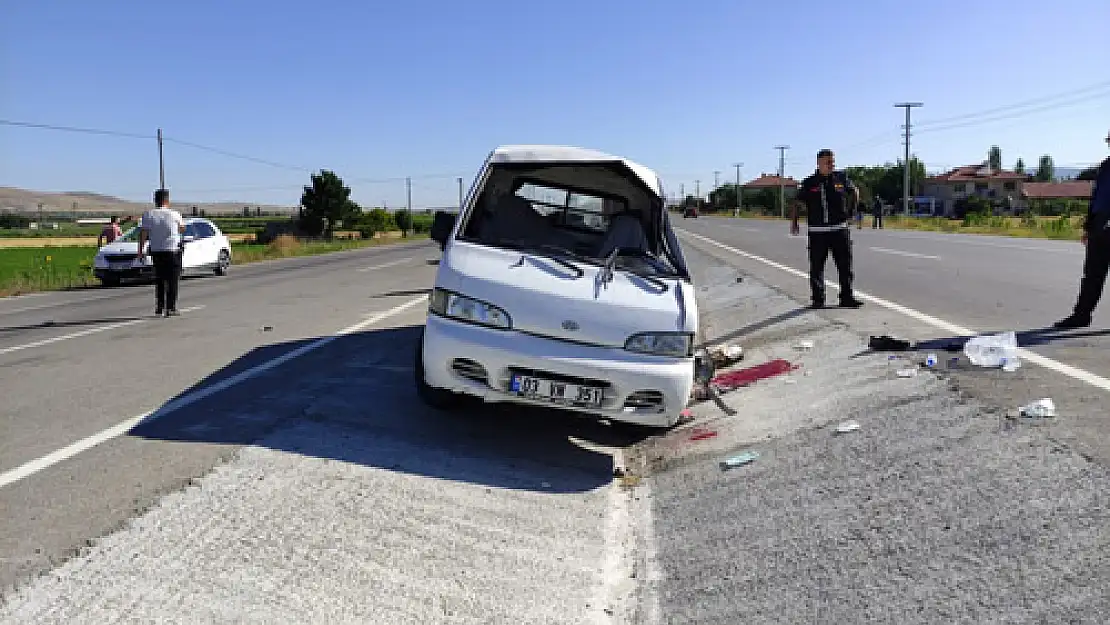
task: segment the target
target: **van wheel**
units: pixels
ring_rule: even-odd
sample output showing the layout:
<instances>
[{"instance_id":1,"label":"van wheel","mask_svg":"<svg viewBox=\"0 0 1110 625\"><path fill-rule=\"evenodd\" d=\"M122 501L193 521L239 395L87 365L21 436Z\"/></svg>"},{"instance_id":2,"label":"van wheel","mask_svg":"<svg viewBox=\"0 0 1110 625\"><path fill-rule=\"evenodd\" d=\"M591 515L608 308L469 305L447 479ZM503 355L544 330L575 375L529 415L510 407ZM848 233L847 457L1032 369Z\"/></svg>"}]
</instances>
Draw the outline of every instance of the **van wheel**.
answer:
<instances>
[{"instance_id":1,"label":"van wheel","mask_svg":"<svg viewBox=\"0 0 1110 625\"><path fill-rule=\"evenodd\" d=\"M448 390L430 386L426 381L423 357L424 333L422 328L420 338L417 342L416 347L414 374L417 396L428 406L438 410L449 411L459 408L462 402L462 397L458 394Z\"/></svg>"}]
</instances>

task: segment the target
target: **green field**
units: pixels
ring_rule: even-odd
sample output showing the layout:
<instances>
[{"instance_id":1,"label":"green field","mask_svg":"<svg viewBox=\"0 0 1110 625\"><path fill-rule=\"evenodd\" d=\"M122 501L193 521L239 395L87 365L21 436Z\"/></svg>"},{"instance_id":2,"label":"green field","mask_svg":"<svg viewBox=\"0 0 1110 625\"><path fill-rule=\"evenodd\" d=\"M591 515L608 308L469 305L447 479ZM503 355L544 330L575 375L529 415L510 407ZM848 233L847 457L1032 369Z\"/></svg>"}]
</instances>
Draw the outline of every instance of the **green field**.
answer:
<instances>
[{"instance_id":1,"label":"green field","mask_svg":"<svg viewBox=\"0 0 1110 625\"><path fill-rule=\"evenodd\" d=\"M53 290L99 284L92 272L92 261L97 249L87 246L53 246L45 247L0 249L0 297L38 291ZM416 234L406 238L362 239L303 242L286 235L267 245L251 244L232 244L233 264L243 264L278 258L323 254L347 250L425 239L426 235Z\"/></svg>"}]
</instances>

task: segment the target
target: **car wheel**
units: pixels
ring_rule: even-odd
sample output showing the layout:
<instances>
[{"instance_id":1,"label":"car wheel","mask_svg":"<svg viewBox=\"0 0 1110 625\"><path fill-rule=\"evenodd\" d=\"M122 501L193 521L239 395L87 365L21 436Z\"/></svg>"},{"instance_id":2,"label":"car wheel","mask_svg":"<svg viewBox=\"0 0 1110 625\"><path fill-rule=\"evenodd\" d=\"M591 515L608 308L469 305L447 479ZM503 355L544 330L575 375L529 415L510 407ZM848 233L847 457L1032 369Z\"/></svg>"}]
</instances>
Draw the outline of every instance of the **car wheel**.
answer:
<instances>
[{"instance_id":1,"label":"car wheel","mask_svg":"<svg viewBox=\"0 0 1110 625\"><path fill-rule=\"evenodd\" d=\"M104 277L100 279L102 287L118 287L120 284L120 279L117 277Z\"/></svg>"},{"instance_id":2,"label":"car wheel","mask_svg":"<svg viewBox=\"0 0 1110 625\"><path fill-rule=\"evenodd\" d=\"M222 276L227 274L231 263L230 253L226 250L220 250L218 258L217 265L214 271L217 276Z\"/></svg>"},{"instance_id":3,"label":"car wheel","mask_svg":"<svg viewBox=\"0 0 1110 625\"><path fill-rule=\"evenodd\" d=\"M416 344L414 374L417 396L428 406L438 410L448 411L456 409L462 404L463 396L448 390L434 387L429 385L426 380L423 356L424 334L422 328L420 338Z\"/></svg>"}]
</instances>

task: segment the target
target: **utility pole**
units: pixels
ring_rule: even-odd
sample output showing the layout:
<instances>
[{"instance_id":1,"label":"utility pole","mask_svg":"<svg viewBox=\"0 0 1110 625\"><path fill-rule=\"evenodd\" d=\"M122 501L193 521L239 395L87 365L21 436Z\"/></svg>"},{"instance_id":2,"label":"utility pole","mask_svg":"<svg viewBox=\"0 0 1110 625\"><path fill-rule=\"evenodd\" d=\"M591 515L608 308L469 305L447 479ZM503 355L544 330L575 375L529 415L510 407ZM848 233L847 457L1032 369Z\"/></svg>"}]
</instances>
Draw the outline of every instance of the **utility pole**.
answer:
<instances>
[{"instance_id":1,"label":"utility pole","mask_svg":"<svg viewBox=\"0 0 1110 625\"><path fill-rule=\"evenodd\" d=\"M463 207L463 177L457 177L458 191L458 207L460 214Z\"/></svg>"},{"instance_id":2,"label":"utility pole","mask_svg":"<svg viewBox=\"0 0 1110 625\"><path fill-rule=\"evenodd\" d=\"M719 188L719 179L720 171L714 171L714 184L712 193L713 197L713 209L716 210L718 206L719 198L718 192Z\"/></svg>"},{"instance_id":3,"label":"utility pole","mask_svg":"<svg viewBox=\"0 0 1110 625\"><path fill-rule=\"evenodd\" d=\"M904 171L903 182L903 200L904 214L908 216L910 211L910 148L911 126L911 108L923 107L923 103L917 102L906 102L893 105L905 109L905 127L904 125L905 158L903 164Z\"/></svg>"},{"instance_id":4,"label":"utility pole","mask_svg":"<svg viewBox=\"0 0 1110 625\"><path fill-rule=\"evenodd\" d=\"M160 189L165 189L164 169L163 146L162 130L160 127L157 131L157 138L159 161Z\"/></svg>"},{"instance_id":5,"label":"utility pole","mask_svg":"<svg viewBox=\"0 0 1110 625\"><path fill-rule=\"evenodd\" d=\"M734 166L736 170L736 205L737 217L742 209L742 200L741 177L740 171L743 166L743 163L735 163Z\"/></svg>"},{"instance_id":6,"label":"utility pole","mask_svg":"<svg viewBox=\"0 0 1110 625\"><path fill-rule=\"evenodd\" d=\"M784 184L785 166L785 150L790 149L790 146L786 145L780 145L773 148L780 151L779 172L778 170L779 181L779 197L780 201L781 217L785 219L785 188Z\"/></svg>"},{"instance_id":7,"label":"utility pole","mask_svg":"<svg viewBox=\"0 0 1110 625\"><path fill-rule=\"evenodd\" d=\"M686 196L684 183L680 183L680 191L681 201L684 206L685 204Z\"/></svg>"},{"instance_id":8,"label":"utility pole","mask_svg":"<svg viewBox=\"0 0 1110 625\"><path fill-rule=\"evenodd\" d=\"M696 205L700 210L701 206L700 184L700 179L695 181L695 189Z\"/></svg>"},{"instance_id":9,"label":"utility pole","mask_svg":"<svg viewBox=\"0 0 1110 625\"><path fill-rule=\"evenodd\" d=\"M407 206L408 211L411 216L412 213L412 194L411 177L406 177Z\"/></svg>"}]
</instances>

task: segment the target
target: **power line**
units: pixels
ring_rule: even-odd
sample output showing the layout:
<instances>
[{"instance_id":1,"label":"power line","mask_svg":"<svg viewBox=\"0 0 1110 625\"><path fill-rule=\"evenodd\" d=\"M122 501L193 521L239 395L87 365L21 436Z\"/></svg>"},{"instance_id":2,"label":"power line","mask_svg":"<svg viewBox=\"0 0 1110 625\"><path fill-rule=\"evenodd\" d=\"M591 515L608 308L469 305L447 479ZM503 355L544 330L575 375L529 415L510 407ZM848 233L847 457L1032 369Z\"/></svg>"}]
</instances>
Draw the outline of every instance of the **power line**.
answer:
<instances>
[{"instance_id":1,"label":"power line","mask_svg":"<svg viewBox=\"0 0 1110 625\"><path fill-rule=\"evenodd\" d=\"M147 135L129 132L104 129L90 128L45 124L12 120L0 119L0 125L38 129L61 131L79 133L100 135L149 140L156 139L156 135Z\"/></svg>"},{"instance_id":2,"label":"power line","mask_svg":"<svg viewBox=\"0 0 1110 625\"><path fill-rule=\"evenodd\" d=\"M952 130L1023 117L1028 115L1062 108L1101 98L1110 97L1110 90L1105 92L1093 94L1067 101L1014 112L981 119L976 119L944 125L925 128L919 132L938 132L948 130Z\"/></svg>"},{"instance_id":3,"label":"power line","mask_svg":"<svg viewBox=\"0 0 1110 625\"><path fill-rule=\"evenodd\" d=\"M919 127L931 126L988 115L1038 104L1091 91L1100 91L1110 88L1110 81L1105 81L1085 87L1055 94L1036 98L976 112L963 114L940 119L917 122ZM1106 93L1092 94L1097 97Z\"/></svg>"},{"instance_id":4,"label":"power line","mask_svg":"<svg viewBox=\"0 0 1110 625\"><path fill-rule=\"evenodd\" d=\"M164 141L170 142L200 150L222 155L228 157L270 166L277 168L305 172L314 172L315 170L303 167L288 165L247 155L240 154L209 146L170 137L164 137Z\"/></svg>"}]
</instances>

